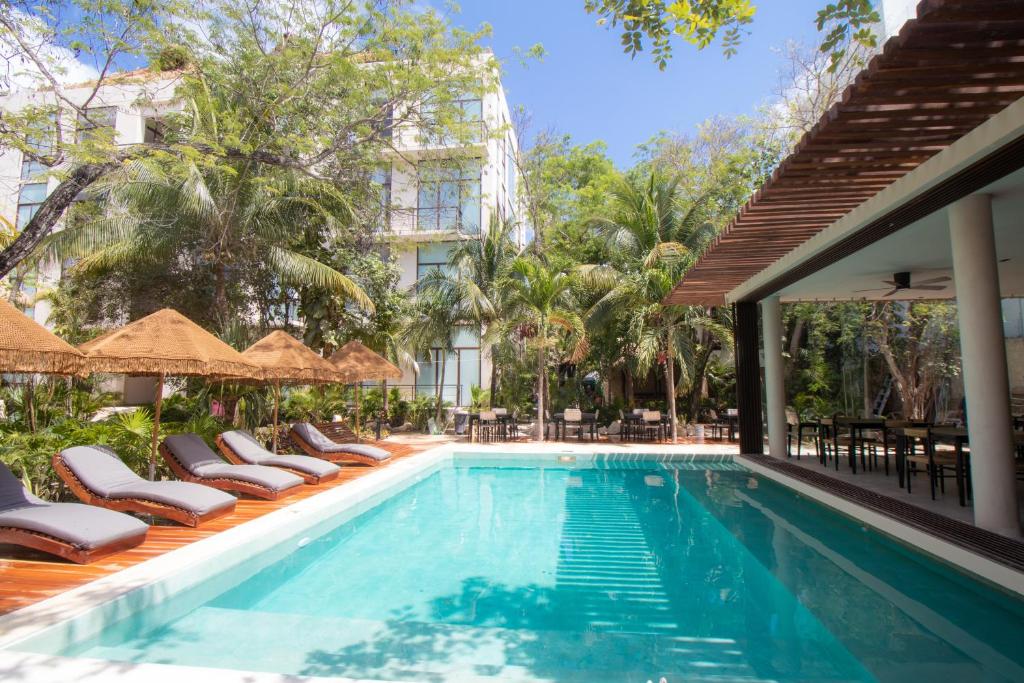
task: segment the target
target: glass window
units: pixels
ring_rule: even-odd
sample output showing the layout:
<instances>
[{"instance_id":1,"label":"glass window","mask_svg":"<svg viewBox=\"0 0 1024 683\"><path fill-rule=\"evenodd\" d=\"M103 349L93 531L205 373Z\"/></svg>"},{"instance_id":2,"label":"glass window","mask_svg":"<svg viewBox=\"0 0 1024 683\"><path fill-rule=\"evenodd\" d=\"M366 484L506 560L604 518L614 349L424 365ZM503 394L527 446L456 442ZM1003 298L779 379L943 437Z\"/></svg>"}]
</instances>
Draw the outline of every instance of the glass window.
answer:
<instances>
[{"instance_id":1,"label":"glass window","mask_svg":"<svg viewBox=\"0 0 1024 683\"><path fill-rule=\"evenodd\" d=\"M1004 331L1005 338L1015 338L1024 337L1024 299L1014 298L1001 300Z\"/></svg>"},{"instance_id":2,"label":"glass window","mask_svg":"<svg viewBox=\"0 0 1024 683\"><path fill-rule=\"evenodd\" d=\"M444 272L448 272L448 257L451 247L451 243L436 243L417 247L417 282L430 272L439 270Z\"/></svg>"},{"instance_id":3,"label":"glass window","mask_svg":"<svg viewBox=\"0 0 1024 683\"><path fill-rule=\"evenodd\" d=\"M147 118L145 122L144 143L162 143L165 138L165 125L163 121L157 118Z\"/></svg>"},{"instance_id":4,"label":"glass window","mask_svg":"<svg viewBox=\"0 0 1024 683\"><path fill-rule=\"evenodd\" d=\"M38 210L40 206L47 196L47 183L31 183L23 186L19 195L16 227L20 230L28 223Z\"/></svg>"},{"instance_id":5,"label":"glass window","mask_svg":"<svg viewBox=\"0 0 1024 683\"><path fill-rule=\"evenodd\" d=\"M87 115L80 114L78 120L78 131L79 141L84 141L92 137L94 131L98 131L102 129L111 129L115 128L117 111L115 107L95 107L87 110Z\"/></svg>"},{"instance_id":6,"label":"glass window","mask_svg":"<svg viewBox=\"0 0 1024 683\"><path fill-rule=\"evenodd\" d=\"M420 231L458 231L468 234L478 234L480 229L481 168L479 162L472 161L461 165L432 162L420 164L418 168L418 192L417 225Z\"/></svg>"}]
</instances>

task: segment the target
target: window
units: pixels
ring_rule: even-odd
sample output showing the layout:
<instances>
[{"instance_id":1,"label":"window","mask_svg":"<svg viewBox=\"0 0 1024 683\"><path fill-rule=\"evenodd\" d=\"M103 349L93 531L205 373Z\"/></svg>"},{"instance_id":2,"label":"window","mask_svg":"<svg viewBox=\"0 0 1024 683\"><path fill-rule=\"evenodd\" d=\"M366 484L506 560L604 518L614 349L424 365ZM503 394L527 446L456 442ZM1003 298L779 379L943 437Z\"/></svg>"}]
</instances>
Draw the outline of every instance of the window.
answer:
<instances>
[{"instance_id":1,"label":"window","mask_svg":"<svg viewBox=\"0 0 1024 683\"><path fill-rule=\"evenodd\" d=\"M392 179L391 178L391 165L375 168L371 175L371 184L376 187L379 194L381 208L386 212L390 206L391 202Z\"/></svg>"},{"instance_id":2,"label":"window","mask_svg":"<svg viewBox=\"0 0 1024 683\"><path fill-rule=\"evenodd\" d=\"M433 271L438 271L447 272L448 268L448 257L451 249L451 245L447 243L436 243L417 247L417 282L429 273Z\"/></svg>"},{"instance_id":3,"label":"window","mask_svg":"<svg viewBox=\"0 0 1024 683\"><path fill-rule=\"evenodd\" d=\"M31 183L23 185L19 194L16 226L20 232L36 213L47 196L47 185L44 181L40 183Z\"/></svg>"},{"instance_id":4,"label":"window","mask_svg":"<svg viewBox=\"0 0 1024 683\"><path fill-rule=\"evenodd\" d=\"M145 119L144 143L162 143L165 139L166 124L161 119L149 117Z\"/></svg>"},{"instance_id":5,"label":"window","mask_svg":"<svg viewBox=\"0 0 1024 683\"><path fill-rule=\"evenodd\" d=\"M79 141L86 141L90 139L95 139L101 131L112 131L116 125L116 119L117 111L115 107L95 107L87 110L87 115L79 114L78 121L78 133Z\"/></svg>"},{"instance_id":6,"label":"window","mask_svg":"<svg viewBox=\"0 0 1024 683\"><path fill-rule=\"evenodd\" d=\"M479 332L474 327L461 326L452 331L453 351L447 354L442 385L442 399L461 407L471 401L471 386L480 386L481 378L481 357L479 345ZM431 350L429 356L422 355L418 358L419 372L416 385L418 395L434 395L441 371L443 349L438 347Z\"/></svg>"},{"instance_id":7,"label":"window","mask_svg":"<svg viewBox=\"0 0 1024 683\"><path fill-rule=\"evenodd\" d=\"M466 94L453 100L451 104L452 112L452 125L454 129L464 128L463 134L466 138L466 142L480 142L482 138L483 126L482 100L478 95ZM436 102L424 102L420 107L420 116L424 129L437 125L437 117L438 106ZM428 137L427 142L445 145L451 145L455 143L455 139L449 135L444 135L439 132L432 137Z\"/></svg>"},{"instance_id":8,"label":"window","mask_svg":"<svg viewBox=\"0 0 1024 683\"><path fill-rule=\"evenodd\" d=\"M1004 299L1001 301L1004 333L1004 338L1015 338L1024 337L1024 299L1014 298Z\"/></svg>"},{"instance_id":9,"label":"window","mask_svg":"<svg viewBox=\"0 0 1024 683\"><path fill-rule=\"evenodd\" d=\"M481 219L481 170L479 162L472 161L459 166L449 163L421 163L418 168L419 188L418 195L417 228L421 231L456 231L468 234L479 234Z\"/></svg>"}]
</instances>

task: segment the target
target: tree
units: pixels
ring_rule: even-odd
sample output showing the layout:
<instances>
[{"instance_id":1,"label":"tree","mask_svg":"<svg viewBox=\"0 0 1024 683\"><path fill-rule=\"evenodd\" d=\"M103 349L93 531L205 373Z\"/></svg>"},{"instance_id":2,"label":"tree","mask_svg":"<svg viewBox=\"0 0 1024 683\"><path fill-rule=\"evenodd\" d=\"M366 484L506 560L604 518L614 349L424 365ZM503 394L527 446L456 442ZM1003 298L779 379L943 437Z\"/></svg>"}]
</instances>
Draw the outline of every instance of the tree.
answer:
<instances>
[{"instance_id":1,"label":"tree","mask_svg":"<svg viewBox=\"0 0 1024 683\"><path fill-rule=\"evenodd\" d=\"M578 359L586 350L585 331L581 318L576 312L572 298L573 278L567 273L550 269L542 260L536 257L519 257L512 263L509 284L509 301L514 312L510 319L524 331L524 336L531 337L535 346L537 375L536 441L544 441L545 412L544 387L552 341L552 329L560 329L572 337L573 351L570 357Z\"/></svg>"},{"instance_id":2,"label":"tree","mask_svg":"<svg viewBox=\"0 0 1024 683\"><path fill-rule=\"evenodd\" d=\"M608 214L596 218L595 225L608 241L610 251L617 255L611 263L587 265L581 268L585 280L604 292L587 313L588 327L622 330L622 361L644 376L656 365L664 367L667 403L673 442L677 439L676 397L678 389L674 372L676 362L685 370L692 356L694 332L698 329L726 332L699 307L663 306L662 302L716 232L713 225L706 220L708 195L684 198L680 193L678 178L652 173L645 179L623 177L614 188Z\"/></svg>"},{"instance_id":3,"label":"tree","mask_svg":"<svg viewBox=\"0 0 1024 683\"><path fill-rule=\"evenodd\" d=\"M756 8L750 0L583 0L586 11L599 17L598 24L620 29L623 51L633 57L644 49L644 40L650 43L653 62L663 71L673 53L672 38L678 37L700 49L707 47L721 35L724 54L728 57L735 54L746 26L753 21ZM828 4L817 13L816 22L819 31L826 31L819 50L829 55L833 64L841 63L851 44L874 47L877 41L872 27L881 20L870 0L838 0Z\"/></svg>"},{"instance_id":4,"label":"tree","mask_svg":"<svg viewBox=\"0 0 1024 683\"><path fill-rule=\"evenodd\" d=\"M448 134L450 125L459 95L490 86L494 78L476 43L481 34L454 30L439 13L415 7L405 0L369 4L350 0L305 0L284 4L211 0L197 8L187 2L138 3L127 0L73 0L69 3L8 3L0 12L0 40L15 53L12 61L34 65L30 104L17 112L6 112L0 127L0 143L47 167L60 182L12 244L0 252L0 276L7 274L41 242L81 192L130 161L155 156L171 156L203 164L227 162L279 167L343 186L361 174L368 162L390 146L393 126L408 124ZM207 87L221 117L215 129L194 118L194 135L173 141L119 147L113 132L92 119L91 105L102 86L124 77L114 72L125 60L149 58L153 71L173 65L164 75L192 91ZM61 79L60 59L86 48L101 62L90 84L72 93ZM429 120L418 115L424 103L435 113ZM73 135L79 125L90 128L90 135ZM58 11L67 4L75 11Z\"/></svg>"},{"instance_id":5,"label":"tree","mask_svg":"<svg viewBox=\"0 0 1024 683\"><path fill-rule=\"evenodd\" d=\"M268 284L275 288L313 286L338 292L371 312L374 304L354 281L335 269L296 250L304 232L312 243L338 241L337 222L348 210L347 201L333 185L285 169L248 162L216 162L200 164L171 157L139 159L99 185L103 192L102 209L95 217L52 235L47 249L61 259L76 258L79 271L109 272L128 267L143 268L167 263L188 264L182 273L189 283L212 279L212 315L220 330L245 310L246 299L238 309L229 308L229 289L246 283L245 276L255 268L270 278Z\"/></svg>"},{"instance_id":6,"label":"tree","mask_svg":"<svg viewBox=\"0 0 1024 683\"><path fill-rule=\"evenodd\" d=\"M494 217L489 228L481 237L460 241L453 246L448 257L448 267L428 273L419 283L419 292L442 290L441 295L453 303L457 309L465 311L466 317L461 323L472 323L484 329L482 344L492 347L505 339L503 322L509 311L509 300L506 286L510 273L511 265L520 252L512 237L519 228L515 222ZM498 369L492 355L490 387L492 398L497 393Z\"/></svg>"},{"instance_id":7,"label":"tree","mask_svg":"<svg viewBox=\"0 0 1024 683\"><path fill-rule=\"evenodd\" d=\"M959 374L959 351L956 309L953 305L943 302L881 302L873 305L867 321L867 333L870 340L875 343L892 377L903 407L904 417L908 419L925 419L936 396L936 392L946 379Z\"/></svg>"},{"instance_id":8,"label":"tree","mask_svg":"<svg viewBox=\"0 0 1024 683\"><path fill-rule=\"evenodd\" d=\"M440 369L434 366L435 378L435 422L440 426L443 406L443 390L447 367L448 356L454 352L453 335L455 329L467 319L467 311L451 289L433 285L418 292L413 307L402 334L402 341L406 347L423 356L432 358L436 349L440 358Z\"/></svg>"}]
</instances>

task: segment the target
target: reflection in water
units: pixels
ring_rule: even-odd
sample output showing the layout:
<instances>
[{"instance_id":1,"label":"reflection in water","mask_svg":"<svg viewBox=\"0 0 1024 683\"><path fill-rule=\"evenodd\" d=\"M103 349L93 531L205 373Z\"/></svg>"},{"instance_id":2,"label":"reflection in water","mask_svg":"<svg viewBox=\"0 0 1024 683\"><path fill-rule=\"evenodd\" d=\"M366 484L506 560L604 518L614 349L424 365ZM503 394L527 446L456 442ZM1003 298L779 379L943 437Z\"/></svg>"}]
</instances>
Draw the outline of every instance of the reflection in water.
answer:
<instances>
[{"instance_id":1,"label":"reflection in water","mask_svg":"<svg viewBox=\"0 0 1024 683\"><path fill-rule=\"evenodd\" d=\"M444 470L251 576L240 573L234 587L174 620L151 611L106 630L100 639L74 648L76 654L134 661L153 661L328 676L439 681L496 676L521 680L582 681L841 680L913 680L938 669L959 681L1023 680L1019 645L1021 605L915 555L741 469L637 461L624 470L607 461L598 469L472 467Z\"/></svg>"}]
</instances>

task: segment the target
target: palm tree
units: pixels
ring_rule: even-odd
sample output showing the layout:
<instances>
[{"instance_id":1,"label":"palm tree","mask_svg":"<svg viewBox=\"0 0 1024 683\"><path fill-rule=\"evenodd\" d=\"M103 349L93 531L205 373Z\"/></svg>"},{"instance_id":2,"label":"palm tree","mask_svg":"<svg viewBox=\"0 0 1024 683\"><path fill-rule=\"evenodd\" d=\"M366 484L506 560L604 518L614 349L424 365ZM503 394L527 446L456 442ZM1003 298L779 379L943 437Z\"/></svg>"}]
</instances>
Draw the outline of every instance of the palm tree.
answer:
<instances>
[{"instance_id":1,"label":"palm tree","mask_svg":"<svg viewBox=\"0 0 1024 683\"><path fill-rule=\"evenodd\" d=\"M401 339L403 344L409 349L423 356L431 356L436 348L440 352L440 374L435 370L435 423L441 424L443 385L446 374L448 356L454 352L453 333L456 327L464 322L465 318L464 310L452 295L452 291L439 287L426 287L417 294L412 314L407 321Z\"/></svg>"},{"instance_id":2,"label":"palm tree","mask_svg":"<svg viewBox=\"0 0 1024 683\"><path fill-rule=\"evenodd\" d=\"M513 221L492 217L489 228L480 238L463 240L455 244L449 253L447 268L433 271L420 280L419 291L440 290L466 315L462 323L474 323L485 331L481 341L483 346L493 346L505 338L502 324L508 312L507 284L512 262L520 253L513 236L518 227ZM490 396L494 397L497 389L497 364L491 363Z\"/></svg>"},{"instance_id":3,"label":"palm tree","mask_svg":"<svg viewBox=\"0 0 1024 683\"><path fill-rule=\"evenodd\" d=\"M245 161L225 161L211 157L156 155L130 163L90 189L90 196L101 199L97 214L50 236L39 253L64 260L71 257L81 271L103 271L132 265L186 263L197 271L212 275L214 316L222 329L229 324L228 291L230 281L262 268L269 272L278 288L308 286L327 288L346 297L366 311L373 311L373 303L353 280L333 268L306 255L298 248L304 242L319 248L341 236L341 223L352 215L353 207L335 185L291 169ZM187 90L185 113L168 118L168 141L198 139L219 139L221 103L216 102L200 84Z\"/></svg>"},{"instance_id":4,"label":"palm tree","mask_svg":"<svg viewBox=\"0 0 1024 683\"><path fill-rule=\"evenodd\" d=\"M629 349L623 362L630 363L641 374L646 374L656 363L664 366L667 403L673 443L677 441L678 430L676 409L677 380L674 369L677 362L684 372L693 365L687 361L693 357L693 330L701 328L719 331L720 327L702 308L663 306L662 302L715 233L714 227L706 220L708 197L686 198L680 195L679 180L653 172L645 179L622 177L613 186L607 214L593 221L607 240L615 261L610 264L582 266L580 270L584 281L603 293L587 312L587 324L593 329L616 329L625 336L620 347Z\"/></svg>"},{"instance_id":5,"label":"palm tree","mask_svg":"<svg viewBox=\"0 0 1024 683\"><path fill-rule=\"evenodd\" d=\"M537 410L536 441L543 441L545 420L544 389L547 370L552 327L559 328L569 333L574 347L571 356L578 359L585 351L586 343L582 320L575 311L572 299L573 278L567 273L554 271L537 257L518 257L511 265L511 275L508 282L511 319L522 328L529 328L536 343L537 363Z\"/></svg>"}]
</instances>

